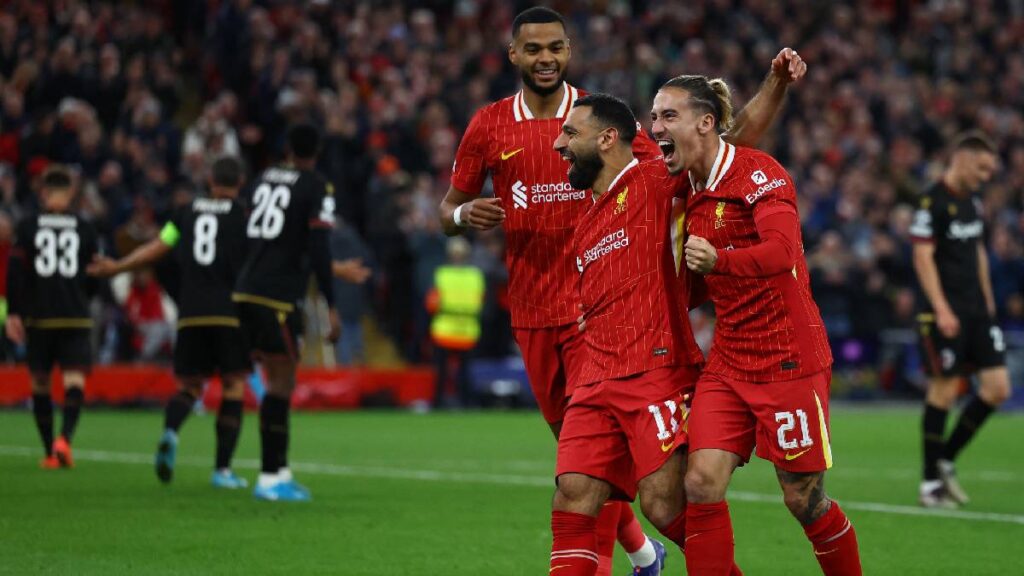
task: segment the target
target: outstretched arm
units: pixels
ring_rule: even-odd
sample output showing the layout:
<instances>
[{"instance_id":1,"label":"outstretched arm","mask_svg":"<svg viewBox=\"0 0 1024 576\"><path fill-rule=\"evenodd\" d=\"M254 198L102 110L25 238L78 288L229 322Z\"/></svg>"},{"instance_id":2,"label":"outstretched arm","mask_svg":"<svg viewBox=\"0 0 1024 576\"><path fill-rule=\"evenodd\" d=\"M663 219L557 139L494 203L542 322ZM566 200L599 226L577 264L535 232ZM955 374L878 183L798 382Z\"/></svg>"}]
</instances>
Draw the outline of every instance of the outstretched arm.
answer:
<instances>
[{"instance_id":1,"label":"outstretched arm","mask_svg":"<svg viewBox=\"0 0 1024 576\"><path fill-rule=\"evenodd\" d=\"M105 256L97 255L87 268L87 274L96 277L110 277L126 271L134 270L151 264L159 260L172 250L177 238L172 241L165 228L164 232L158 237L137 248L132 252L123 258L115 260Z\"/></svg>"},{"instance_id":2,"label":"outstretched arm","mask_svg":"<svg viewBox=\"0 0 1024 576\"><path fill-rule=\"evenodd\" d=\"M723 137L733 144L749 147L756 146L765 132L772 124L784 101L788 85L800 79L806 74L807 66L794 49L786 48L782 49L772 62L770 71L757 93L738 114L734 128Z\"/></svg>"}]
</instances>

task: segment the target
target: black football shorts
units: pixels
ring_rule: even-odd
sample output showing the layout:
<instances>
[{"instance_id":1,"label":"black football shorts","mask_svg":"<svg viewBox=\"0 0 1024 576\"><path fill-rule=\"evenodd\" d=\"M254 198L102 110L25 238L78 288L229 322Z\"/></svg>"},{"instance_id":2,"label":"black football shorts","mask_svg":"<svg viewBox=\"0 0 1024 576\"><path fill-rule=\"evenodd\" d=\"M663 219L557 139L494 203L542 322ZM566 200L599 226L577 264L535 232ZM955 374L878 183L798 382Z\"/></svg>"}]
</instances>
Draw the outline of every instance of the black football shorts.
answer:
<instances>
[{"instance_id":1,"label":"black football shorts","mask_svg":"<svg viewBox=\"0 0 1024 576\"><path fill-rule=\"evenodd\" d=\"M179 327L174 354L174 372L177 377L208 377L216 374L225 375L248 373L251 369L251 360L245 337L241 329L237 327L221 326L199 326Z\"/></svg>"},{"instance_id":2,"label":"black football shorts","mask_svg":"<svg viewBox=\"0 0 1024 576\"><path fill-rule=\"evenodd\" d=\"M30 371L34 374L49 374L55 365L66 371L73 370L88 373L92 365L92 352L91 329L85 328L36 328L28 327L27 332L27 360Z\"/></svg>"},{"instance_id":3,"label":"black football shorts","mask_svg":"<svg viewBox=\"0 0 1024 576\"><path fill-rule=\"evenodd\" d=\"M920 341L923 364L926 373L932 377L944 377L965 376L977 370L982 370L1006 365L1005 354L1005 343L1001 329L994 320L986 316L959 316L961 324L959 333L953 338L947 338L939 331L933 314L922 314L919 318Z\"/></svg>"},{"instance_id":4,"label":"black football shorts","mask_svg":"<svg viewBox=\"0 0 1024 576\"><path fill-rule=\"evenodd\" d=\"M287 311L252 302L239 302L237 306L242 328L249 343L249 347L255 354L276 355L285 355L298 361L303 330L302 311L297 307Z\"/></svg>"}]
</instances>

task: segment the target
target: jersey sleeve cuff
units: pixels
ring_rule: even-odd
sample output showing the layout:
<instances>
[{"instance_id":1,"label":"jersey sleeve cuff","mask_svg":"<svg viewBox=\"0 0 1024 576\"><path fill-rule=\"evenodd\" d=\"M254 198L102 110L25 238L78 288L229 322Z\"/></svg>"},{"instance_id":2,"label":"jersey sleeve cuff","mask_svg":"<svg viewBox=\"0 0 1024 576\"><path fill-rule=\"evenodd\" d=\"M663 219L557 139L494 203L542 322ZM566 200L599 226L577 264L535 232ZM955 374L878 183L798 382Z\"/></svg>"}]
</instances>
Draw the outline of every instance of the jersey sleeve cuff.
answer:
<instances>
[{"instance_id":1,"label":"jersey sleeve cuff","mask_svg":"<svg viewBox=\"0 0 1024 576\"><path fill-rule=\"evenodd\" d=\"M729 275L730 271L730 256L729 251L723 249L717 251L717 259L710 273L715 274Z\"/></svg>"},{"instance_id":2,"label":"jersey sleeve cuff","mask_svg":"<svg viewBox=\"0 0 1024 576\"><path fill-rule=\"evenodd\" d=\"M458 191L471 196L478 196L482 193L483 184L482 180L478 182L470 180L464 177L453 175L451 181L451 185Z\"/></svg>"}]
</instances>

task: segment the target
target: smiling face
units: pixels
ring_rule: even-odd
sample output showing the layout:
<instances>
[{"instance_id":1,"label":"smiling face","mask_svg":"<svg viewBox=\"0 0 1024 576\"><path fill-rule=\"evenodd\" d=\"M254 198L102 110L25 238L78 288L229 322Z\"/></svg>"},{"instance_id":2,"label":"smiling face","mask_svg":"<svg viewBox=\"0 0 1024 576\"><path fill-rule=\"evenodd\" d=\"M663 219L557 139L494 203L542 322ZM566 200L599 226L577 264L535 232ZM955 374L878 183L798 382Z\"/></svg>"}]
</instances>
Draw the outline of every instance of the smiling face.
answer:
<instances>
[{"instance_id":1,"label":"smiling face","mask_svg":"<svg viewBox=\"0 0 1024 576\"><path fill-rule=\"evenodd\" d=\"M522 25L509 47L509 59L518 69L526 87L538 95L545 96L555 93L561 86L567 74L567 67L571 52L567 35L561 23L552 22L548 23L532 23Z\"/></svg>"},{"instance_id":2,"label":"smiling face","mask_svg":"<svg viewBox=\"0 0 1024 576\"><path fill-rule=\"evenodd\" d=\"M704 148L703 143L706 138L717 135L714 115L691 104L689 91L678 88L670 87L661 89L655 96L651 114L652 120L652 132L664 156L664 161L669 172L674 175L690 169L700 157Z\"/></svg>"},{"instance_id":3,"label":"smiling face","mask_svg":"<svg viewBox=\"0 0 1024 576\"><path fill-rule=\"evenodd\" d=\"M569 163L568 178L570 185L576 190L586 190L591 188L604 166L599 150L599 140L602 130L599 130L592 118L592 109L587 106L578 106L570 110L562 127L562 132L555 141L554 148Z\"/></svg>"}]
</instances>

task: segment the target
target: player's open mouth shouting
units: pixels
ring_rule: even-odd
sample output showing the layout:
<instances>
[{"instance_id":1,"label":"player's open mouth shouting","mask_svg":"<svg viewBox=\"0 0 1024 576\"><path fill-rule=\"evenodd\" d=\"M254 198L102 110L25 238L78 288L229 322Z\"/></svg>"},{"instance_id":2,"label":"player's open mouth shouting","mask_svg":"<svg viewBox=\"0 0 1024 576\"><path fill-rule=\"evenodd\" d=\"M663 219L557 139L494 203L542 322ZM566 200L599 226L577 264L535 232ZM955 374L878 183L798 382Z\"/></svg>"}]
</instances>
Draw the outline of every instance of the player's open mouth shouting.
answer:
<instances>
[{"instance_id":1,"label":"player's open mouth shouting","mask_svg":"<svg viewBox=\"0 0 1024 576\"><path fill-rule=\"evenodd\" d=\"M665 162L670 163L673 159L676 147L673 140L666 138L658 138L657 143L662 152Z\"/></svg>"}]
</instances>

